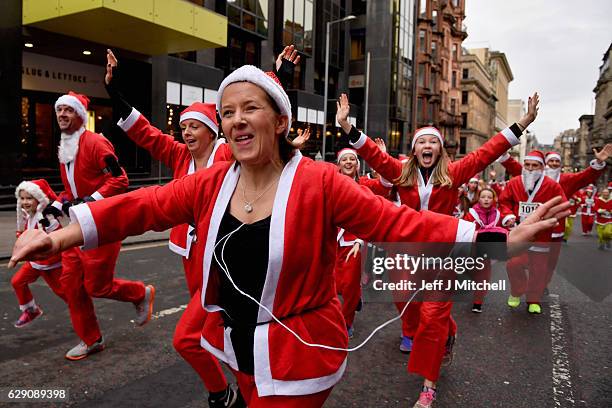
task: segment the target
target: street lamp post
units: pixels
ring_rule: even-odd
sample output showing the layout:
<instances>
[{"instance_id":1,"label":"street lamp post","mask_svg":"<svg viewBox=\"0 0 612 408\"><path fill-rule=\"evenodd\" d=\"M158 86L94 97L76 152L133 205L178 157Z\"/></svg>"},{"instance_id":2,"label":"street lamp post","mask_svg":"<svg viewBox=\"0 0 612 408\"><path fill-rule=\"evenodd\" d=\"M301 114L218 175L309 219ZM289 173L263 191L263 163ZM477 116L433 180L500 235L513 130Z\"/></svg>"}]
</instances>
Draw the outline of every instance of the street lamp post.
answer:
<instances>
[{"instance_id":1,"label":"street lamp post","mask_svg":"<svg viewBox=\"0 0 612 408\"><path fill-rule=\"evenodd\" d=\"M332 24L339 23L357 18L353 15L349 15L341 19L331 21L326 23L326 40L325 63L325 69L324 92L324 116L323 132L322 153L323 161L325 161L326 153L326 134L327 130L328 98L328 87L329 65L329 54L330 32L330 28Z\"/></svg>"}]
</instances>

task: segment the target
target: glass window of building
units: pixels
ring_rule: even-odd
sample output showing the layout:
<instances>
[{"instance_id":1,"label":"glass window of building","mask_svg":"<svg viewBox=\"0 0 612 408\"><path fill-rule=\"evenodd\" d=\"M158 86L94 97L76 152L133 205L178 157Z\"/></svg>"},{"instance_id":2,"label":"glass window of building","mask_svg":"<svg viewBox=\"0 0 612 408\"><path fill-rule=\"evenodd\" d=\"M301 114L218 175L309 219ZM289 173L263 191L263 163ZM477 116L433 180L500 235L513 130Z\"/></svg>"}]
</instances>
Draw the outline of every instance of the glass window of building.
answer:
<instances>
[{"instance_id":1,"label":"glass window of building","mask_svg":"<svg viewBox=\"0 0 612 408\"><path fill-rule=\"evenodd\" d=\"M468 127L468 121L467 114L468 113L464 112L461 114L462 118L462 127L463 129L467 129Z\"/></svg>"},{"instance_id":2,"label":"glass window of building","mask_svg":"<svg viewBox=\"0 0 612 408\"><path fill-rule=\"evenodd\" d=\"M419 2L419 17L423 18L426 17L427 13L427 4L428 0L418 0Z\"/></svg>"},{"instance_id":3,"label":"glass window of building","mask_svg":"<svg viewBox=\"0 0 612 408\"><path fill-rule=\"evenodd\" d=\"M462 71L462 78L464 79L468 79L469 77L469 69L465 68Z\"/></svg>"},{"instance_id":4,"label":"glass window of building","mask_svg":"<svg viewBox=\"0 0 612 408\"><path fill-rule=\"evenodd\" d=\"M463 105L467 105L468 103L468 92L466 91L462 91L462 97L461 102Z\"/></svg>"},{"instance_id":5,"label":"glass window of building","mask_svg":"<svg viewBox=\"0 0 612 408\"><path fill-rule=\"evenodd\" d=\"M312 0L285 0L283 11L283 39L284 45L294 44L297 50L310 55L312 52L312 45L314 13L314 6Z\"/></svg>"},{"instance_id":6,"label":"glass window of building","mask_svg":"<svg viewBox=\"0 0 612 408\"><path fill-rule=\"evenodd\" d=\"M467 152L467 139L465 136L461 136L460 138L459 149L459 154L466 154Z\"/></svg>"},{"instance_id":7,"label":"glass window of building","mask_svg":"<svg viewBox=\"0 0 612 408\"><path fill-rule=\"evenodd\" d=\"M426 34L425 30L420 30L419 33L419 49L421 52L425 52L426 48Z\"/></svg>"},{"instance_id":8,"label":"glass window of building","mask_svg":"<svg viewBox=\"0 0 612 408\"><path fill-rule=\"evenodd\" d=\"M229 23L257 35L266 38L268 33L268 0L227 0L227 17Z\"/></svg>"}]
</instances>

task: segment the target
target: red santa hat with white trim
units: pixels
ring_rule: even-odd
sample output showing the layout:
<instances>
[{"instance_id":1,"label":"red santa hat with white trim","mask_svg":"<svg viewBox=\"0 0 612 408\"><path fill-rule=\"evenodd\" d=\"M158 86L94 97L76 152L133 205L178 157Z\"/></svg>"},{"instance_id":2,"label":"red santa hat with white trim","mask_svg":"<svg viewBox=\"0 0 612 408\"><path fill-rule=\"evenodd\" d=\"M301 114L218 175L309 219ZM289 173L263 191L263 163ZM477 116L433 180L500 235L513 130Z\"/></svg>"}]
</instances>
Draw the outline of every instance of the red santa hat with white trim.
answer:
<instances>
[{"instance_id":1,"label":"red santa hat with white trim","mask_svg":"<svg viewBox=\"0 0 612 408\"><path fill-rule=\"evenodd\" d=\"M22 206L22 201L20 196L20 192L23 191L27 193L39 202L36 211L36 215L38 219L42 219L42 211L52 202L58 199L55 193L49 185L47 181L43 179L35 179L37 180L26 181L22 181L17 187L15 191L15 196L17 200L17 231L23 231L25 224L25 218Z\"/></svg>"},{"instance_id":2,"label":"red santa hat with white trim","mask_svg":"<svg viewBox=\"0 0 612 408\"><path fill-rule=\"evenodd\" d=\"M478 177L474 176L475 177L471 177L468 182L468 183L473 182L474 182L478 183L480 179Z\"/></svg>"},{"instance_id":3,"label":"red santa hat with white trim","mask_svg":"<svg viewBox=\"0 0 612 408\"><path fill-rule=\"evenodd\" d=\"M537 161L543 164L544 166L545 162L545 158L544 153L538 150L534 150L524 157L524 161L526 160L530 160Z\"/></svg>"},{"instance_id":4,"label":"red santa hat with white trim","mask_svg":"<svg viewBox=\"0 0 612 408\"><path fill-rule=\"evenodd\" d=\"M189 119L194 119L199 121L206 125L217 137L219 132L215 104L209 103L195 102L181 112L179 123Z\"/></svg>"},{"instance_id":5,"label":"red santa hat with white trim","mask_svg":"<svg viewBox=\"0 0 612 408\"><path fill-rule=\"evenodd\" d=\"M87 123L88 119L87 113L88 105L90 101L88 97L82 94L79 94L69 90L69 93L64 95L60 96L55 103L54 107L57 111L58 106L62 105L66 105L72 107L82 120L84 127Z\"/></svg>"},{"instance_id":6,"label":"red santa hat with white trim","mask_svg":"<svg viewBox=\"0 0 612 408\"><path fill-rule=\"evenodd\" d=\"M545 156L545 163L549 163L547 162L551 159L559 159L557 160L561 161L561 156L558 152L552 151L551 152L547 152Z\"/></svg>"},{"instance_id":7,"label":"red santa hat with white trim","mask_svg":"<svg viewBox=\"0 0 612 408\"><path fill-rule=\"evenodd\" d=\"M349 155L353 155L355 158L357 162L357 169L359 169L360 165L358 153L353 149L349 148L343 148L338 152L337 157L337 163L340 163L340 161L344 156Z\"/></svg>"},{"instance_id":8,"label":"red santa hat with white trim","mask_svg":"<svg viewBox=\"0 0 612 408\"><path fill-rule=\"evenodd\" d=\"M443 147L444 145L444 139L442 135L438 129L432 126L427 126L422 128L417 129L412 139L411 148L414 149L415 144L418 139L423 136L433 136L437 137Z\"/></svg>"},{"instance_id":9,"label":"red santa hat with white trim","mask_svg":"<svg viewBox=\"0 0 612 408\"><path fill-rule=\"evenodd\" d=\"M289 98L282 86L279 80L273 72L265 72L255 66L249 65L244 65L231 73L224 79L218 89L216 103L217 109L221 114L221 102L223 93L226 87L237 82L250 82L262 88L271 98L276 104L281 114L288 117L288 121L287 128L285 132L285 137L288 136L292 120L292 110Z\"/></svg>"}]
</instances>

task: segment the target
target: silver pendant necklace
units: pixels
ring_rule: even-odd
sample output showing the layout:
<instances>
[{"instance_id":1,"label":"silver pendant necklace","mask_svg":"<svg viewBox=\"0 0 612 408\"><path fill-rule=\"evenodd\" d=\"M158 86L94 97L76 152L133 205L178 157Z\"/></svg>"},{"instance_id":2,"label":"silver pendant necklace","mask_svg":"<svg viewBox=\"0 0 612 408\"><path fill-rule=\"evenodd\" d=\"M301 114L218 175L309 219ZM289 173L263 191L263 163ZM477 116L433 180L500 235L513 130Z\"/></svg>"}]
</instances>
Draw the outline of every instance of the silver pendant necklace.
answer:
<instances>
[{"instance_id":1,"label":"silver pendant necklace","mask_svg":"<svg viewBox=\"0 0 612 408\"><path fill-rule=\"evenodd\" d=\"M273 182L266 187L254 200L250 201L249 202L246 198L246 184L243 180L243 198L244 204L243 208L246 213L251 213L253 210L253 204L265 194L278 180L273 180Z\"/></svg>"}]
</instances>

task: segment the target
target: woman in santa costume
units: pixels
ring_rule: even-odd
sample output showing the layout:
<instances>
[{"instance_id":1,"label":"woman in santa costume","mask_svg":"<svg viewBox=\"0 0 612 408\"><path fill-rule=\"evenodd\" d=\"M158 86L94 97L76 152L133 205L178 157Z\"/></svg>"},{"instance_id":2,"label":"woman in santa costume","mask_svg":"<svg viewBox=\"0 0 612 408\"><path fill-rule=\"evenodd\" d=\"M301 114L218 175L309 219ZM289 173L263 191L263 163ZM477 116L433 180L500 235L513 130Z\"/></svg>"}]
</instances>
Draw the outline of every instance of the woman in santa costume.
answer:
<instances>
[{"instance_id":1,"label":"woman in santa costume","mask_svg":"<svg viewBox=\"0 0 612 408\"><path fill-rule=\"evenodd\" d=\"M502 226L509 228L523 221L540 205L553 197L562 196L565 202L565 195L559 183L544 175L544 154L540 151L534 150L525 157L521 177L515 177L509 181L500 198L500 206L502 210ZM513 308L519 307L521 295L526 295L529 314L541 314L541 308L540 301L544 290L548 282L548 266L552 236L552 231L546 231L536 237L536 242L527 253L509 260L507 264L507 271L511 287L511 294L508 299L508 305Z\"/></svg>"},{"instance_id":2,"label":"woman in santa costume","mask_svg":"<svg viewBox=\"0 0 612 408\"><path fill-rule=\"evenodd\" d=\"M105 298L134 303L136 310L136 323L141 326L148 322L151 316L155 291L152 285L145 286L142 282L114 278L114 270L121 245L121 241L115 241L90 251L84 251L77 249L62 254L62 288L68 301L73 327L82 341L65 355L68 360L80 360L104 348L104 341L100 332L91 297ZM91 132L85 129L89 99L83 95L71 92L58 98L55 104L56 117L62 134L58 154L61 178L65 189L51 206L58 212L60 208L66 215L71 206L83 202L99 201L126 191L128 184L126 173L119 165L112 145L103 135Z\"/></svg>"},{"instance_id":3,"label":"woman in santa costume","mask_svg":"<svg viewBox=\"0 0 612 408\"><path fill-rule=\"evenodd\" d=\"M380 241L398 241L472 242L476 236L474 224L430 212L419 213L405 206L397 207L340 174L334 165L315 162L302 156L286 139L291 123L291 103L279 82L256 67L246 66L236 70L223 81L218 92L217 106L222 118L222 126L237 162L216 163L209 169L171 182L71 208L71 214L76 222L64 229L48 235L41 231L27 231L17 242L9 266L20 260L35 258L78 245L90 248L150 230L161 230L194 220L198 232L207 237L203 259L202 304L209 312L202 335L201 345L227 363L236 373L241 391L250 408L271 407L320 407L344 372L346 365L347 332L335 292L333 277L336 245L336 228L341 227L367 240ZM528 241L537 233L556 224L556 216L563 215L566 207L553 200L544 206L523 226L511 232L508 237L510 243ZM129 215L116 220L117 212ZM114 219L113 226L103 220Z\"/></svg>"},{"instance_id":4,"label":"woman in santa costume","mask_svg":"<svg viewBox=\"0 0 612 408\"><path fill-rule=\"evenodd\" d=\"M501 213L497 207L497 196L495 191L490 187L486 187L478 192L478 202L468 210L468 212L464 217L465 220L475 222L477 231L489 231L502 227ZM473 282L489 282L491 277L491 260L487 258L484 268L476 271L472 278ZM478 290L474 292L472 312L477 313L482 313L482 305L488 290Z\"/></svg>"},{"instance_id":5,"label":"woman in santa costume","mask_svg":"<svg viewBox=\"0 0 612 408\"><path fill-rule=\"evenodd\" d=\"M107 72L105 78L106 88L121 116L118 126L139 146L149 151L154 158L161 161L172 170L175 179L191 174L200 169L206 169L218 162L233 160L233 156L225 139L217 137L219 132L215 104L195 102L181 112L179 122L184 143L176 142L173 136L167 135L150 124L144 116L126 102L115 86L118 62L111 50L107 50ZM200 334L207 314L199 305L201 282L201 260L195 256L197 241L194 225L184 224L171 229L169 245L170 250L182 256L187 285L192 298L176 327L173 344L178 353L185 359L198 374L209 393L209 403L211 407L220 406L239 406L241 397L228 385L220 365L214 357L200 346ZM293 46L287 46L278 57L274 68L286 77L291 75L300 58ZM309 139L309 130L294 143L303 143Z\"/></svg>"},{"instance_id":6,"label":"woman in santa costume","mask_svg":"<svg viewBox=\"0 0 612 408\"><path fill-rule=\"evenodd\" d=\"M364 241L358 238L353 234L340 228L337 235L338 245L334 272L337 292L343 298L342 311L347 327L348 337L352 338L354 334L353 324L355 316L361 297L361 286L360 282L361 272L361 250L364 246ZM337 161L339 172L355 181L360 185L368 188L376 194L387 198L390 188L381 178L373 179L358 176L360 164L356 150L345 148L338 152Z\"/></svg>"},{"instance_id":7,"label":"woman in santa costume","mask_svg":"<svg viewBox=\"0 0 612 408\"><path fill-rule=\"evenodd\" d=\"M398 186L398 191L402 204L418 210L428 210L450 215L454 212L459 187L492 163L509 148L519 143L518 138L525 129L536 117L538 98L537 92L529 101L529 112L517 123L497 134L477 150L454 162L450 162L443 145L444 141L439 130L433 127L426 127L417 130L412 140L412 150L408 160L403 162L381 152L373 141L350 124L346 119L348 115L348 99L345 94L341 95L337 119L343 130L348 136L351 144L371 167L383 177ZM452 302L412 302L405 313L409 333L403 332L401 349L412 350L407 370L424 376L427 390L432 390L439 376L440 367L445 353L450 357L456 329L456 325L451 317Z\"/></svg>"},{"instance_id":8,"label":"woman in santa costume","mask_svg":"<svg viewBox=\"0 0 612 408\"><path fill-rule=\"evenodd\" d=\"M594 222L595 216L594 207L595 203L594 190L593 188L589 186L584 190L585 192L580 206L580 210L582 230L582 235L585 236L590 234L592 230Z\"/></svg>"},{"instance_id":9,"label":"woman in santa costume","mask_svg":"<svg viewBox=\"0 0 612 408\"><path fill-rule=\"evenodd\" d=\"M611 249L610 243L612 240L612 200L610 187L605 187L595 201L594 211L596 214L596 218L595 222L598 236L598 249Z\"/></svg>"},{"instance_id":10,"label":"woman in santa costume","mask_svg":"<svg viewBox=\"0 0 612 408\"><path fill-rule=\"evenodd\" d=\"M11 283L16 294L22 314L13 325L18 328L23 328L42 315L43 311L36 303L28 286L42 276L45 281L55 294L64 300L66 300L61 287L60 277L62 272L61 253L48 258L34 262L26 262L15 274L11 279ZM22 181L15 190L15 196L17 200L17 229L16 234L18 238L26 229L35 229L42 228L47 234L62 227L60 222L52 215L44 216L43 211L50 203L56 200L56 196L46 180L39 179L30 181Z\"/></svg>"}]
</instances>

